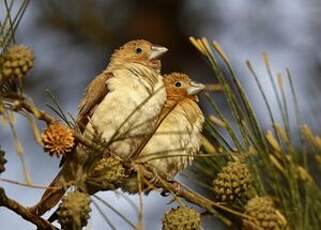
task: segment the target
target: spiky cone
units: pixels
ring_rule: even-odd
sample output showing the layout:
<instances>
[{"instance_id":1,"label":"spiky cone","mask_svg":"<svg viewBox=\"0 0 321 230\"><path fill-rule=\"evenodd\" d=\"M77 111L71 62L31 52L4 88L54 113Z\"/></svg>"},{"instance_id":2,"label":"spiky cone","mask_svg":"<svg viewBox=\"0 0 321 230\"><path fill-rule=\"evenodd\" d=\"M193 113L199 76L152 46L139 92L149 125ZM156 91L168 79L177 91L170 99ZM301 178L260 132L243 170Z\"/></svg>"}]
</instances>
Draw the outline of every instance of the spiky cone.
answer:
<instances>
[{"instance_id":1,"label":"spiky cone","mask_svg":"<svg viewBox=\"0 0 321 230\"><path fill-rule=\"evenodd\" d=\"M62 229L67 230L79 230L83 227L87 225L91 210L90 205L91 201L89 195L81 192L75 191L77 192L72 192L63 197L61 204L60 202L59 208L57 212L58 217L58 221L60 224Z\"/></svg>"},{"instance_id":2,"label":"spiky cone","mask_svg":"<svg viewBox=\"0 0 321 230\"><path fill-rule=\"evenodd\" d=\"M6 52L1 56L0 57L0 79L4 79L4 80L12 78L21 78L26 75L29 70L33 67L34 60L34 56L33 53L30 48L27 47L23 45L15 45L13 46L8 48Z\"/></svg>"},{"instance_id":3,"label":"spiky cone","mask_svg":"<svg viewBox=\"0 0 321 230\"><path fill-rule=\"evenodd\" d=\"M87 193L92 194L98 191L108 190L117 188L117 185L121 183L123 179L127 178L126 177L126 173L121 161L111 156L107 156L109 157L104 157L98 161L93 169L89 174L87 181Z\"/></svg>"},{"instance_id":4,"label":"spiky cone","mask_svg":"<svg viewBox=\"0 0 321 230\"><path fill-rule=\"evenodd\" d=\"M74 138L72 130L64 125L58 122L53 122L55 123L50 124L47 128L42 135L42 140L44 148L44 150L48 152L51 156L55 155L58 157L67 153L71 151L74 145Z\"/></svg>"},{"instance_id":5,"label":"spiky cone","mask_svg":"<svg viewBox=\"0 0 321 230\"><path fill-rule=\"evenodd\" d=\"M5 153L4 151L0 149L0 174L5 171L5 165L7 162L7 160L5 158Z\"/></svg>"},{"instance_id":6,"label":"spiky cone","mask_svg":"<svg viewBox=\"0 0 321 230\"><path fill-rule=\"evenodd\" d=\"M216 179L213 182L213 190L215 194L215 198L219 201L226 202L235 200L237 197L241 198L248 191L251 184L251 174L249 169L247 165L241 161L237 161L233 162L231 161L224 167L221 170L218 174Z\"/></svg>"},{"instance_id":7,"label":"spiky cone","mask_svg":"<svg viewBox=\"0 0 321 230\"><path fill-rule=\"evenodd\" d=\"M178 207L174 209L172 209L166 213L165 214L162 221L162 229L165 230L197 230L201 229L201 221L200 214L195 210L191 208L185 207Z\"/></svg>"},{"instance_id":8,"label":"spiky cone","mask_svg":"<svg viewBox=\"0 0 321 230\"><path fill-rule=\"evenodd\" d=\"M269 197L255 197L248 201L245 207L245 214L250 217L247 219L243 219L242 224L242 228L245 230L280 230L285 228L286 224L286 220L285 218L277 208L276 210L273 200Z\"/></svg>"}]
</instances>

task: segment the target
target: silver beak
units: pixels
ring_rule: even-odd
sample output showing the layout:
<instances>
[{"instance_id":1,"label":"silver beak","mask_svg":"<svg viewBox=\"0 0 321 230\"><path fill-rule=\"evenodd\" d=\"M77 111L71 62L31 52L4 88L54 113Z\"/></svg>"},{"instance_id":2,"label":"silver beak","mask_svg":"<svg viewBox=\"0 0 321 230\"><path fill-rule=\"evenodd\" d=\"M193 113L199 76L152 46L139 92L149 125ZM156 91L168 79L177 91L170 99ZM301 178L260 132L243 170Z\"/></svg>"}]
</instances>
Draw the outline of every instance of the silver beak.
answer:
<instances>
[{"instance_id":1,"label":"silver beak","mask_svg":"<svg viewBox=\"0 0 321 230\"><path fill-rule=\"evenodd\" d=\"M155 59L161 56L169 50L165 47L153 45L151 49L151 54L150 52L149 60Z\"/></svg>"},{"instance_id":2,"label":"silver beak","mask_svg":"<svg viewBox=\"0 0 321 230\"><path fill-rule=\"evenodd\" d=\"M191 82L191 85L187 90L188 95L196 95L202 91L205 87L205 85L200 83Z\"/></svg>"}]
</instances>

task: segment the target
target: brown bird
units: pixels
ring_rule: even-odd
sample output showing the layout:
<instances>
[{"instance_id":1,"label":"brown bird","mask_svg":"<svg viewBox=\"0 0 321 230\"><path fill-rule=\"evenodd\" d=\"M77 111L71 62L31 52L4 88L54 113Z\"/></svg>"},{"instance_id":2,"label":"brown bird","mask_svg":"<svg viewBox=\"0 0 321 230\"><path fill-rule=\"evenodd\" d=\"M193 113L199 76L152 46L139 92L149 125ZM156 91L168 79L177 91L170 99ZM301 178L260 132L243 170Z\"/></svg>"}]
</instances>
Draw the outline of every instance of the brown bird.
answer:
<instances>
[{"instance_id":1,"label":"brown bird","mask_svg":"<svg viewBox=\"0 0 321 230\"><path fill-rule=\"evenodd\" d=\"M92 138L94 133L98 133L108 145L108 149L114 153L122 157L129 157L133 154L156 125L160 113L166 99L166 91L164 87L164 83L160 72L161 64L158 58L168 50L164 47L156 46L149 42L144 40L135 40L127 43L113 53L109 64L106 70L96 77L89 85L79 107L79 112L77 123L84 136L88 138ZM32 212L41 215L48 210L57 204L66 190L66 183L75 180L75 171L79 171L79 165L83 165L88 159L88 153L84 151L82 146L78 144L73 154L65 160L63 167L57 176L49 186L55 188L46 190L38 204L31 208Z\"/></svg>"},{"instance_id":2,"label":"brown bird","mask_svg":"<svg viewBox=\"0 0 321 230\"><path fill-rule=\"evenodd\" d=\"M200 146L202 128L204 121L204 116L198 105L198 99L197 94L201 92L205 87L203 84L192 82L188 75L181 73L172 73L164 76L164 81L167 94L167 99L163 109L155 132L150 138L147 143L138 154L138 158L146 162L154 168L156 172L162 174L167 177L173 177L179 172L191 164L194 155L198 153ZM137 186L135 182L136 178L128 178L122 186L122 189L130 193L137 193Z\"/></svg>"},{"instance_id":3,"label":"brown bird","mask_svg":"<svg viewBox=\"0 0 321 230\"><path fill-rule=\"evenodd\" d=\"M188 75L181 73L172 73L164 76L164 83L167 95L167 99L158 120L157 125L154 129L153 135L151 135L141 144L141 148L137 149L137 157L151 166L153 171L167 177L172 177L192 163L193 155L197 154L200 147L201 133L204 120L203 114L198 105L198 98L197 94L201 92L205 87L203 84L192 82ZM121 181L120 186L124 191L131 193L135 193L139 192L138 186L137 175L134 175ZM86 191L91 195L99 191L106 190L104 181L97 182L96 177L92 182L89 178L86 182ZM47 220L53 223L57 218L57 211ZM106 185L110 182L106 180Z\"/></svg>"}]
</instances>

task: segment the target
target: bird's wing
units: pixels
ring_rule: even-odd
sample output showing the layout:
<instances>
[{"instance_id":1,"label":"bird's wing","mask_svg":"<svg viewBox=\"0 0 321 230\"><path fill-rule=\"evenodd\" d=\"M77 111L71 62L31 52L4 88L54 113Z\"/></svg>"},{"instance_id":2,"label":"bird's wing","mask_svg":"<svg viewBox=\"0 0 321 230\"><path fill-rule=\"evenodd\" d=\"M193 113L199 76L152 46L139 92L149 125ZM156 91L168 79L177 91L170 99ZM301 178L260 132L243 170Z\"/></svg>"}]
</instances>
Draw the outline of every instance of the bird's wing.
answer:
<instances>
[{"instance_id":1,"label":"bird's wing","mask_svg":"<svg viewBox=\"0 0 321 230\"><path fill-rule=\"evenodd\" d=\"M132 155L131 157L137 157L144 148L149 141L156 132L158 128L166 117L168 116L177 105L176 103L172 104L169 105L165 103L160 113L156 124L154 128L149 135L145 138L137 149Z\"/></svg>"},{"instance_id":2,"label":"bird's wing","mask_svg":"<svg viewBox=\"0 0 321 230\"><path fill-rule=\"evenodd\" d=\"M91 82L87 88L83 97L79 105L78 110L77 124L82 133L83 129L84 130L89 120L98 104L100 103L107 94L108 92L106 81L114 76L111 72L104 72L99 75ZM66 161L66 157L63 157L60 162L59 167L61 167L64 163Z\"/></svg>"},{"instance_id":3,"label":"bird's wing","mask_svg":"<svg viewBox=\"0 0 321 230\"><path fill-rule=\"evenodd\" d=\"M91 117L95 110L97 106L103 99L107 94L108 90L106 82L106 81L114 76L111 72L104 72L99 75L90 83L85 92L85 94L79 105L78 110L79 111L77 121L77 125L80 127L81 131L85 128L88 122L88 118Z\"/></svg>"}]
</instances>

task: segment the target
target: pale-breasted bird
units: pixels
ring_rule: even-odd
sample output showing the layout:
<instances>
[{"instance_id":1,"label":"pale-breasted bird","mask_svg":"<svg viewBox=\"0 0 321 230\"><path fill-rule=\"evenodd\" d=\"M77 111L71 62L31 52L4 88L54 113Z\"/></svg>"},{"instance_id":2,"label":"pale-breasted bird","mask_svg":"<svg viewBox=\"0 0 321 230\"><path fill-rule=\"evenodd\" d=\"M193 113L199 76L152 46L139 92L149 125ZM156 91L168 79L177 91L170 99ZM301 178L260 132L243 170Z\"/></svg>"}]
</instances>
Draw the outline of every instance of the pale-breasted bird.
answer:
<instances>
[{"instance_id":1,"label":"pale-breasted bird","mask_svg":"<svg viewBox=\"0 0 321 230\"><path fill-rule=\"evenodd\" d=\"M193 162L193 156L199 152L202 128L204 121L204 116L198 105L198 95L205 87L203 84L192 82L188 75L181 73L172 73L164 76L164 82L167 94L167 98L158 120L157 125L151 135L148 137L137 151L137 157L151 166L153 171L167 177L173 177ZM136 193L139 191L138 187L137 174L122 180L120 187L125 191L131 193ZM100 181L100 183L95 180L93 184L88 180L86 189L89 194L93 194L106 188L102 186L104 182ZM49 219L50 223L58 217L55 212Z\"/></svg>"},{"instance_id":2,"label":"pale-breasted bird","mask_svg":"<svg viewBox=\"0 0 321 230\"><path fill-rule=\"evenodd\" d=\"M160 113L166 99L166 91L164 87L164 83L160 72L161 64L158 58L168 50L164 47L156 46L149 42L144 40L135 40L127 43L113 53L108 67L90 83L79 106L79 112L77 120L77 124L85 137L91 138L95 132L98 132L106 143L109 143L108 149L114 153L122 157L130 157L137 149L146 137L155 127ZM35 213L41 215L48 210L57 204L65 192L65 184L75 179L74 177L75 165L80 165L85 163L88 157L79 144L74 151L77 157L72 156L67 158L64 163L62 169L54 180L49 186L56 188L46 190L39 203L30 209Z\"/></svg>"},{"instance_id":3,"label":"pale-breasted bird","mask_svg":"<svg viewBox=\"0 0 321 230\"><path fill-rule=\"evenodd\" d=\"M203 84L192 82L188 75L181 73L173 73L164 76L164 81L167 94L167 99L159 119L157 127L154 134L150 138L142 149L138 154L139 158L153 167L159 173L169 178L174 176L192 163L193 156L199 152L202 128L204 121L204 116L198 105L198 99L197 94L201 92L205 87ZM122 189L128 192L133 193L137 192L137 186L134 178L129 178L121 185Z\"/></svg>"}]
</instances>

